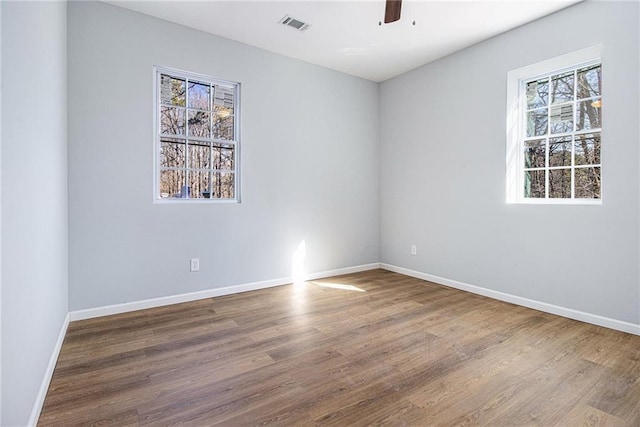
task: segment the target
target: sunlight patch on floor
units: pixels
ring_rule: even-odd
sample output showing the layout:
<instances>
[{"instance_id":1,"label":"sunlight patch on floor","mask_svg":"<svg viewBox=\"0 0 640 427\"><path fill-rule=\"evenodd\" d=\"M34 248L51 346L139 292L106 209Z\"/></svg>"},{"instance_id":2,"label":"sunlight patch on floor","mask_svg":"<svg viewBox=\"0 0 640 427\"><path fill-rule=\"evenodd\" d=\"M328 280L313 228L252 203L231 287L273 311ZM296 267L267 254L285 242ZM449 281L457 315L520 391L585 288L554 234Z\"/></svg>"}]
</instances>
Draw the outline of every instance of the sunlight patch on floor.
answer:
<instances>
[{"instance_id":1,"label":"sunlight patch on floor","mask_svg":"<svg viewBox=\"0 0 640 427\"><path fill-rule=\"evenodd\" d=\"M348 285L339 283L323 282L309 282L307 283L312 284L319 287L335 289L341 290L361 292L366 292L366 291L362 289L352 285Z\"/></svg>"}]
</instances>

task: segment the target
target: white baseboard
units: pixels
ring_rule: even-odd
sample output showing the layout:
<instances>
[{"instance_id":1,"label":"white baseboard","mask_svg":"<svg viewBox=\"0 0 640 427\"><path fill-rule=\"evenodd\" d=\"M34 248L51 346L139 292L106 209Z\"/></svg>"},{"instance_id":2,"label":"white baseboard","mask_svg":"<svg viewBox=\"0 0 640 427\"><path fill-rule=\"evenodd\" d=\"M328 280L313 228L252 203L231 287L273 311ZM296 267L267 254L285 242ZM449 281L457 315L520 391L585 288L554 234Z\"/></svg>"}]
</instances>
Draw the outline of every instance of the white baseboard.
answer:
<instances>
[{"instance_id":1,"label":"white baseboard","mask_svg":"<svg viewBox=\"0 0 640 427\"><path fill-rule=\"evenodd\" d=\"M29 420L27 425L30 427L36 427L46 396L62 346L70 320L69 314L67 313L62 325L55 345L51 355L39 390L30 415Z\"/></svg>"},{"instance_id":2,"label":"white baseboard","mask_svg":"<svg viewBox=\"0 0 640 427\"><path fill-rule=\"evenodd\" d=\"M69 312L69 321L75 321L116 314L151 308L220 296L262 289L289 284L293 282L293 277L282 278L211 289L187 293L131 302L87 309ZM370 270L380 268L380 263L373 263L307 274L305 276L305 280L314 280L322 278Z\"/></svg>"},{"instance_id":3,"label":"white baseboard","mask_svg":"<svg viewBox=\"0 0 640 427\"><path fill-rule=\"evenodd\" d=\"M640 335L640 325L601 316L534 300L481 287L445 278L404 268L388 264L381 263L380 268L439 284L495 299L553 314L572 319L636 335Z\"/></svg>"},{"instance_id":4,"label":"white baseboard","mask_svg":"<svg viewBox=\"0 0 640 427\"><path fill-rule=\"evenodd\" d=\"M319 279L348 274L377 269L381 268L381 264L378 262L374 263L366 264L356 266L348 267L326 271L314 273L310 273L305 275L305 279L306 281ZM293 282L290 277L288 283Z\"/></svg>"}]
</instances>

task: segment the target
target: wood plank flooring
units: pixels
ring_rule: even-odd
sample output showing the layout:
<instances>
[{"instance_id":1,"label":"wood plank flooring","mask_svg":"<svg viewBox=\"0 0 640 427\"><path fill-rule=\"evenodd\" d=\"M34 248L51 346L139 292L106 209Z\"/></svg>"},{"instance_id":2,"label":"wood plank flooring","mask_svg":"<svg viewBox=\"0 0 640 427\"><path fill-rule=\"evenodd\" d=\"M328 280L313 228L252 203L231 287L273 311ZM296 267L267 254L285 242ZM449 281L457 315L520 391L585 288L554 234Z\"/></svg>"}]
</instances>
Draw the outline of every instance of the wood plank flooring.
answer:
<instances>
[{"instance_id":1,"label":"wood plank flooring","mask_svg":"<svg viewBox=\"0 0 640 427\"><path fill-rule=\"evenodd\" d=\"M377 270L321 280L70 323L38 425L190 425L197 426L302 425L390 425L417 426L439 425L640 426L640 337L571 320L478 296L383 270Z\"/></svg>"}]
</instances>

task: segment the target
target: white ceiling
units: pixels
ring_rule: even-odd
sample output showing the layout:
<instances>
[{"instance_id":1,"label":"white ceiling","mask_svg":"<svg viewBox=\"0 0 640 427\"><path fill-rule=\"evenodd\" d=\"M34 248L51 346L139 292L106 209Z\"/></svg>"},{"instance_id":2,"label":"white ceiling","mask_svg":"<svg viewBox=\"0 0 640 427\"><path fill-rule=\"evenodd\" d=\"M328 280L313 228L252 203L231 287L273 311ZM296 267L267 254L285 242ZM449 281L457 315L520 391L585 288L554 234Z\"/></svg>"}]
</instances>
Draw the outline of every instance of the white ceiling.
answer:
<instances>
[{"instance_id":1,"label":"white ceiling","mask_svg":"<svg viewBox=\"0 0 640 427\"><path fill-rule=\"evenodd\" d=\"M403 0L401 20L395 23L378 25L384 15L384 0L324 1L301 0L293 1L244 0L226 1L213 0L207 1L128 1L107 1L123 7L241 42L287 56L374 81L382 81L564 8L582 0L502 0L498 1L478 0L461 1ZM303 33L278 23L286 14L310 24L311 28Z\"/></svg>"}]
</instances>

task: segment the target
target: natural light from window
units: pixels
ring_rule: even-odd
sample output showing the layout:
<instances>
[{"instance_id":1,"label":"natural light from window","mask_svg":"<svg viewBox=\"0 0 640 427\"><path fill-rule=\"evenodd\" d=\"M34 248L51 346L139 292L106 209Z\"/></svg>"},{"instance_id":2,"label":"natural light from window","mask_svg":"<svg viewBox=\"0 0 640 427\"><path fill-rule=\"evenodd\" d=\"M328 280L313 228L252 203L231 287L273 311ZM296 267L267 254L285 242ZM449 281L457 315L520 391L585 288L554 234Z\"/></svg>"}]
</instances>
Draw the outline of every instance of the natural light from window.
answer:
<instances>
[{"instance_id":1,"label":"natural light from window","mask_svg":"<svg viewBox=\"0 0 640 427\"><path fill-rule=\"evenodd\" d=\"M506 179L507 203L572 204L602 204L602 165L601 160L603 95L602 90L602 64L600 58L600 45L588 48L508 72L507 105L507 175Z\"/></svg>"},{"instance_id":2,"label":"natural light from window","mask_svg":"<svg viewBox=\"0 0 640 427\"><path fill-rule=\"evenodd\" d=\"M292 257L292 276L294 285L304 285L306 276L304 268L304 264L306 256L306 241L303 239L298 245Z\"/></svg>"}]
</instances>

